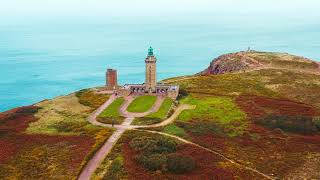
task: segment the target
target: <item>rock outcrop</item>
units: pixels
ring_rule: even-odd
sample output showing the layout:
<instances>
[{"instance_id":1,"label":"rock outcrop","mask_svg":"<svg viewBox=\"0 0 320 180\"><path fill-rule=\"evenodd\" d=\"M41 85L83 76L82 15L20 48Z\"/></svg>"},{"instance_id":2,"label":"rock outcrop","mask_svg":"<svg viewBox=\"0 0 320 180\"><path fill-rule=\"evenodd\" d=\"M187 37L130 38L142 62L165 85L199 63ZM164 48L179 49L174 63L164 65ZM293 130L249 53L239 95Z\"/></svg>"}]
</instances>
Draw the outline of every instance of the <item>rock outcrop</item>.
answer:
<instances>
[{"instance_id":1,"label":"rock outcrop","mask_svg":"<svg viewBox=\"0 0 320 180\"><path fill-rule=\"evenodd\" d=\"M301 70L315 73L319 73L319 65L315 62L309 59L303 57L291 55L286 53L259 52L257 51L240 51L242 52L233 53L222 55L213 60L210 64L208 68L198 74L202 75L215 74L219 74L239 72L245 72L250 70L271 68L280 69Z\"/></svg>"},{"instance_id":2,"label":"rock outcrop","mask_svg":"<svg viewBox=\"0 0 320 180\"><path fill-rule=\"evenodd\" d=\"M249 69L256 68L262 66L262 64L249 56L247 56L247 52L236 52L238 53L233 53L222 55L215 59L211 62L208 68L201 72L199 73L204 75L207 74L221 74L234 72L245 71Z\"/></svg>"}]
</instances>

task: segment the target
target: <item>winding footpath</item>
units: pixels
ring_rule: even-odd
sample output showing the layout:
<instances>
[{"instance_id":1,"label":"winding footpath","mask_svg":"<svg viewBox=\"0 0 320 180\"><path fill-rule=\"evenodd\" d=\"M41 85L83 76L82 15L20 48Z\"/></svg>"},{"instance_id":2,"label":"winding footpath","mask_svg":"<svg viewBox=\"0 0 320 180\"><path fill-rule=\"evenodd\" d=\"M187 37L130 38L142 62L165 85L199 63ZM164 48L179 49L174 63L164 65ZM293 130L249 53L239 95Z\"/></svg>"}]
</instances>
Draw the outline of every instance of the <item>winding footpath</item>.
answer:
<instances>
[{"instance_id":1,"label":"winding footpath","mask_svg":"<svg viewBox=\"0 0 320 180\"><path fill-rule=\"evenodd\" d=\"M267 179L277 179L273 177L263 173L255 169L237 162L216 151L210 149L177 136L161 132L139 129L136 128L149 128L165 126L173 122L183 110L193 109L197 106L192 105L182 104L178 106L173 114L167 119L157 124L149 125L131 125L131 124L135 117L142 117L154 112L158 111L162 103L165 98L162 96L157 96L157 100L151 109L146 112L142 113L131 113L126 110L129 105L135 98L135 96L127 96L124 103L120 108L120 113L126 118L122 124L112 126L117 129L112 135L88 162L83 169L81 173L78 178L78 180L90 180L90 178L106 157L111 151L113 147L117 142L118 140L126 130L135 129L152 133L154 133L174 138L184 143L192 145L217 155L229 162L253 172ZM96 120L97 116L115 100L118 96L112 95L107 101L89 116L87 120L91 123L98 126L109 127L113 125L101 123Z\"/></svg>"},{"instance_id":2,"label":"winding footpath","mask_svg":"<svg viewBox=\"0 0 320 180\"><path fill-rule=\"evenodd\" d=\"M112 135L94 155L88 162L83 169L81 173L78 178L80 180L89 180L93 173L98 168L105 158L109 153L118 140L126 130L136 128L135 126L130 126L135 117L142 117L154 112L158 111L161 105L165 98L164 96L157 96L157 99L153 106L147 111L143 113L131 113L126 110L129 105L135 98L135 96L127 96L124 103L120 109L120 113L125 117L126 117L124 121L121 125L117 125L113 126L116 130ZM98 122L96 118L118 97L112 94L108 100L90 115L87 119L89 122L97 126L112 127L112 125Z\"/></svg>"}]
</instances>

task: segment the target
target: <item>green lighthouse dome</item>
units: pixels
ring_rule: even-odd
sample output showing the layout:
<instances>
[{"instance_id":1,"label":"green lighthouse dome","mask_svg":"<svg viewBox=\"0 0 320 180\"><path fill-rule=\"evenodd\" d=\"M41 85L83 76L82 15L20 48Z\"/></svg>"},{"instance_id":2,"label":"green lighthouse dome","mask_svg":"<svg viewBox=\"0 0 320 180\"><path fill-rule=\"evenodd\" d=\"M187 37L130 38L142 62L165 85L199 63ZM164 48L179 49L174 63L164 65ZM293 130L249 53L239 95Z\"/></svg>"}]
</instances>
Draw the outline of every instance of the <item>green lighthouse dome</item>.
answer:
<instances>
[{"instance_id":1,"label":"green lighthouse dome","mask_svg":"<svg viewBox=\"0 0 320 180\"><path fill-rule=\"evenodd\" d=\"M150 46L148 50L148 56L153 56L154 55L153 52L153 48Z\"/></svg>"}]
</instances>

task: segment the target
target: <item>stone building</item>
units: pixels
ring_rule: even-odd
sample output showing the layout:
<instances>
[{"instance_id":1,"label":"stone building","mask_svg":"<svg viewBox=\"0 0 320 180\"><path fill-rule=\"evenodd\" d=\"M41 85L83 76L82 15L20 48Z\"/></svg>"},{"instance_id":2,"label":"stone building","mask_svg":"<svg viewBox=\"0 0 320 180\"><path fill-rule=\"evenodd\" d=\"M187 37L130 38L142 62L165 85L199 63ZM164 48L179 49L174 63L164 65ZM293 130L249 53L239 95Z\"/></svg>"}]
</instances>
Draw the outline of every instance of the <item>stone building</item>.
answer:
<instances>
[{"instance_id":1,"label":"stone building","mask_svg":"<svg viewBox=\"0 0 320 180\"><path fill-rule=\"evenodd\" d=\"M145 90L151 93L156 91L157 80L156 82L156 62L157 60L153 53L153 50L151 46L148 51L148 54L146 59L145 60L146 67L145 70L145 84L146 88Z\"/></svg>"},{"instance_id":2,"label":"stone building","mask_svg":"<svg viewBox=\"0 0 320 180\"><path fill-rule=\"evenodd\" d=\"M117 78L117 70L113 69L107 69L106 76L106 85L107 89L112 90L116 89L118 87Z\"/></svg>"},{"instance_id":3,"label":"stone building","mask_svg":"<svg viewBox=\"0 0 320 180\"><path fill-rule=\"evenodd\" d=\"M112 84L114 83L116 79L116 71L114 70L110 70L110 81L109 78L109 73L108 75L109 70L108 69L107 75L108 83L107 87L110 88L111 86L114 90L114 86L115 87L118 94L122 96L127 96L131 94L144 94L148 93L151 94L164 95L174 99L178 96L179 90L179 86L175 85L171 85L159 83L157 83L156 74L156 64L157 60L153 52L153 48L151 46L148 50L148 52L147 56L145 60L145 83L141 84L126 84L123 86L117 88L117 83Z\"/></svg>"}]
</instances>

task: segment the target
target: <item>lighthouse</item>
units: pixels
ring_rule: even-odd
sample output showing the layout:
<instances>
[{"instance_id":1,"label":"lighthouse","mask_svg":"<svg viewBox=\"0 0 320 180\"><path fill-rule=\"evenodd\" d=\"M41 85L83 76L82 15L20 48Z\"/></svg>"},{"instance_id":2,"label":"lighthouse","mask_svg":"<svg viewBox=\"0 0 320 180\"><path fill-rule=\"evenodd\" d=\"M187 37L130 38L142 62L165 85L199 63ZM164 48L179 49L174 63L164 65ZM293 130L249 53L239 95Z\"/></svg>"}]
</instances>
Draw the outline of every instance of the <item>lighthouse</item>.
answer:
<instances>
[{"instance_id":1,"label":"lighthouse","mask_svg":"<svg viewBox=\"0 0 320 180\"><path fill-rule=\"evenodd\" d=\"M157 60L153 52L153 48L151 46L148 50L148 54L145 60L145 67L146 65L145 74L145 81L146 91L150 93L155 92L156 90L157 81L156 78L156 62Z\"/></svg>"}]
</instances>

